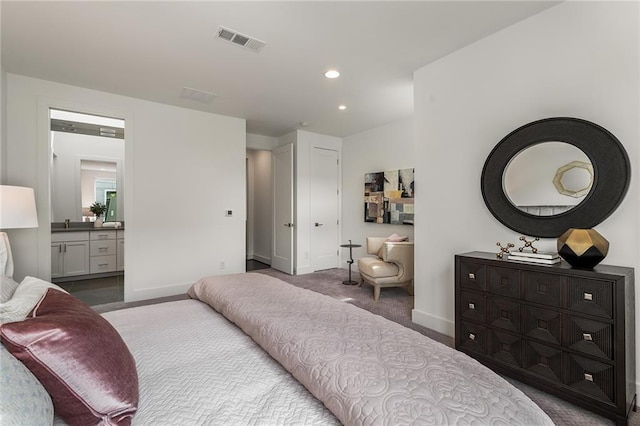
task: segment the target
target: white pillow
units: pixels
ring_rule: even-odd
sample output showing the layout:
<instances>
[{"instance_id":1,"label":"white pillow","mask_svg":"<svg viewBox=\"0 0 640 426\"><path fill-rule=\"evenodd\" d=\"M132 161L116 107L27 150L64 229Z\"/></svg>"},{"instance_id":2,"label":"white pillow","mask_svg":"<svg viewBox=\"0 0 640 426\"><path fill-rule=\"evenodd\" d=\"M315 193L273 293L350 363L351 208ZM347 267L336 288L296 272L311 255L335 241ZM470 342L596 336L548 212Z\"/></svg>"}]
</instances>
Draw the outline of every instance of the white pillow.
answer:
<instances>
[{"instance_id":1,"label":"white pillow","mask_svg":"<svg viewBox=\"0 0 640 426\"><path fill-rule=\"evenodd\" d=\"M44 295L48 288L53 288L61 291L67 293L65 290L54 284L37 278L28 276L20 283L14 293L12 298L4 303L0 303L0 324L24 320Z\"/></svg>"},{"instance_id":2,"label":"white pillow","mask_svg":"<svg viewBox=\"0 0 640 426\"><path fill-rule=\"evenodd\" d=\"M11 299L15 291L19 284L11 278L5 275L0 275L0 303L4 303Z\"/></svg>"},{"instance_id":3,"label":"white pillow","mask_svg":"<svg viewBox=\"0 0 640 426\"><path fill-rule=\"evenodd\" d=\"M0 416L3 425L51 425L54 420L54 410L52 401L49 395L37 378L32 374L24 364L13 356L4 346L0 344L0 365L2 365L2 374L0 374Z\"/></svg>"}]
</instances>

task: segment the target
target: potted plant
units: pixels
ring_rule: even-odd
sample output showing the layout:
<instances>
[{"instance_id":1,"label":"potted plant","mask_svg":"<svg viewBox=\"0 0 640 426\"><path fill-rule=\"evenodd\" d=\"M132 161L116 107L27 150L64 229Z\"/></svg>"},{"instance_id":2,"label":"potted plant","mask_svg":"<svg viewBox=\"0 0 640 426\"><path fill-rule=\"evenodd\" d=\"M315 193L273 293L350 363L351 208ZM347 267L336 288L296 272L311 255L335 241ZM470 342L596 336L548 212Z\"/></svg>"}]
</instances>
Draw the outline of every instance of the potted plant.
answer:
<instances>
[{"instance_id":1,"label":"potted plant","mask_svg":"<svg viewBox=\"0 0 640 426\"><path fill-rule=\"evenodd\" d=\"M106 210L106 205L96 201L89 208L90 211L96 215L96 219L94 223L94 227L102 227L103 223L103 221L101 217L104 213Z\"/></svg>"}]
</instances>

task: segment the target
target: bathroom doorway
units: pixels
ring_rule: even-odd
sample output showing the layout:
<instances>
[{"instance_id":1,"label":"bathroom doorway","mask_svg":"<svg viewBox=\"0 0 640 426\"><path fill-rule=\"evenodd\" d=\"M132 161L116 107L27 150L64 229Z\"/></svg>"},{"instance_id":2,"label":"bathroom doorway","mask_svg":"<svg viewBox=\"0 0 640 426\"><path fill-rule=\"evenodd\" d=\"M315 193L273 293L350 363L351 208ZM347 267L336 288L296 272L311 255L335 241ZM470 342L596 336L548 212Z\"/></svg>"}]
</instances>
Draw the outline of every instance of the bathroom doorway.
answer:
<instances>
[{"instance_id":1,"label":"bathroom doorway","mask_svg":"<svg viewBox=\"0 0 640 426\"><path fill-rule=\"evenodd\" d=\"M51 253L52 259L51 280L87 304L96 305L124 301L124 256L125 226L123 201L125 124L123 119L102 116L81 112L50 108L50 134L51 152L50 167L51 189Z\"/></svg>"}]
</instances>

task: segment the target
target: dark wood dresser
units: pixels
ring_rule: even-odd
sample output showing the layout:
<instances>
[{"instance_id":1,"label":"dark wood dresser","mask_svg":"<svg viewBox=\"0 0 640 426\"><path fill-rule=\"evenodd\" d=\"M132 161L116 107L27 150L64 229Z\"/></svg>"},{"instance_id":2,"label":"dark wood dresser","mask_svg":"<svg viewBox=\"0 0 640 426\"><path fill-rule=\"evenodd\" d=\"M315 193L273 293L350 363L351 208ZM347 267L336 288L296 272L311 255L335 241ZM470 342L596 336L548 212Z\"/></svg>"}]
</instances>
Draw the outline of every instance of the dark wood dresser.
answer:
<instances>
[{"instance_id":1,"label":"dark wood dresser","mask_svg":"<svg viewBox=\"0 0 640 426\"><path fill-rule=\"evenodd\" d=\"M629 412L635 408L635 305L633 268L598 265L592 270L574 269L564 262L554 265L543 265L497 259L495 253L471 252L455 256L455 345L457 349L473 357L495 371L509 376L611 419L620 425L626 425Z\"/></svg>"}]
</instances>

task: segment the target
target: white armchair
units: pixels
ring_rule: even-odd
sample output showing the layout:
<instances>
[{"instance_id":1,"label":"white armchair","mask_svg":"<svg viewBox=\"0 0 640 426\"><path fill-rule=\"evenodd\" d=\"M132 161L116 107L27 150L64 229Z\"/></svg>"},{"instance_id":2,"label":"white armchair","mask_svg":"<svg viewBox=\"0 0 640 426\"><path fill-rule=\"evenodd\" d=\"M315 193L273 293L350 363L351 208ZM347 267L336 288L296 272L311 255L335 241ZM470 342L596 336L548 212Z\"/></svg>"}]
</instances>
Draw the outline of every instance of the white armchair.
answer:
<instances>
[{"instance_id":1,"label":"white armchair","mask_svg":"<svg viewBox=\"0 0 640 426\"><path fill-rule=\"evenodd\" d=\"M374 287L374 301L378 301L380 294L380 289L384 287L407 287L409 294L413 294L414 262L414 242L390 242L384 237L368 237L366 242L367 256L358 259L358 267L361 279L360 286L364 282L366 282ZM378 256L380 253L382 257Z\"/></svg>"}]
</instances>

